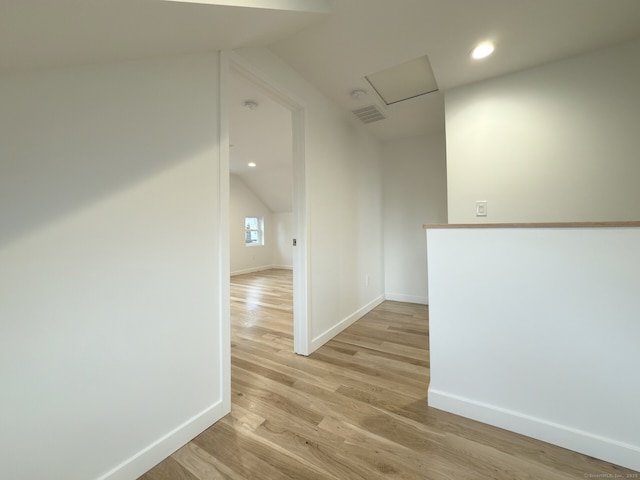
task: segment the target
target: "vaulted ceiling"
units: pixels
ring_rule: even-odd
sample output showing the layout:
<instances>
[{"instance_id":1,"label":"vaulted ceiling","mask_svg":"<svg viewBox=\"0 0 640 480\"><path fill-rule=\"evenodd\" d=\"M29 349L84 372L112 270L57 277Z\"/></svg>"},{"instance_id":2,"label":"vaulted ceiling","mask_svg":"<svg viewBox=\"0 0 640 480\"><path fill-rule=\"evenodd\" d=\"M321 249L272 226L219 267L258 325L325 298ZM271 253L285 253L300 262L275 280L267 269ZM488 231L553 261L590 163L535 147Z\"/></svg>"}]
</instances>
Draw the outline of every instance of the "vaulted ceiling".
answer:
<instances>
[{"instance_id":1,"label":"vaulted ceiling","mask_svg":"<svg viewBox=\"0 0 640 480\"><path fill-rule=\"evenodd\" d=\"M416 57L428 54L440 91L463 84L530 67L635 38L640 37L640 0L234 0L167 1L163 0L0 0L0 72L128 60L144 57L255 46L268 46L330 98L350 110L369 103L382 104L366 81L365 76ZM442 109L442 93L435 93L383 108L388 118L367 127L382 140L419 134L441 126L442 118L431 114ZM468 54L473 45L482 40L493 40L496 45L496 54L481 62L473 62ZM355 99L348 94L355 88L367 89L368 95ZM258 6L262 8L233 7L233 4Z\"/></svg>"},{"instance_id":2,"label":"vaulted ceiling","mask_svg":"<svg viewBox=\"0 0 640 480\"><path fill-rule=\"evenodd\" d=\"M228 103L229 107L230 151L230 173L239 176L272 212L292 212L292 113L279 103L265 90L238 73L232 71ZM252 168L249 163L256 164Z\"/></svg>"},{"instance_id":3,"label":"vaulted ceiling","mask_svg":"<svg viewBox=\"0 0 640 480\"><path fill-rule=\"evenodd\" d=\"M454 87L545 63L640 37L640 0L337 0L332 3L333 13L323 20L275 42L271 48L324 93L348 110L374 102L384 107L363 77L419 56L428 55L440 92ZM442 111L442 94L430 94L384 108L388 119L368 125L369 129L383 140L413 136L442 127L442 117L432 113ZM490 40L496 45L495 53L484 61L473 61L468 54L478 42ZM366 89L370 94L356 99L349 95L352 89Z\"/></svg>"},{"instance_id":4,"label":"vaulted ceiling","mask_svg":"<svg viewBox=\"0 0 640 480\"><path fill-rule=\"evenodd\" d=\"M348 111L372 104L377 105L387 118L367 125L368 130L383 141L444 130L443 90L542 64L640 37L640 0L220 0L47 0L0 0L0 73L132 60L155 56L256 46L268 46L324 94ZM365 76L423 55L428 56L440 91L388 106L378 97L366 80ZM476 42L492 40L497 48L492 56L480 62L471 60L468 54ZM356 98L350 95L355 88L368 92ZM253 96L249 91L243 91L238 98Z\"/></svg>"}]
</instances>

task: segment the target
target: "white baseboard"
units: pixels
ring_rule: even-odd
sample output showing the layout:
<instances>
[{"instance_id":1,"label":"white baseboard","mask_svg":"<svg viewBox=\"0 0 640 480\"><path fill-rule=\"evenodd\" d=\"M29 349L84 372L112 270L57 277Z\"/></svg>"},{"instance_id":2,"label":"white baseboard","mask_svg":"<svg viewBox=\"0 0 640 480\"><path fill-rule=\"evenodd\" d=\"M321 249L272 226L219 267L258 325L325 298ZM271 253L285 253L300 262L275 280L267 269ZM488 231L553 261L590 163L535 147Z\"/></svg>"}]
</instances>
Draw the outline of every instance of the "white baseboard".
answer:
<instances>
[{"instance_id":1,"label":"white baseboard","mask_svg":"<svg viewBox=\"0 0 640 480\"><path fill-rule=\"evenodd\" d=\"M273 269L285 269L292 270L293 268L292 266L278 265L267 265L265 266L254 267L247 269L234 271L229 274L232 276L258 272Z\"/></svg>"},{"instance_id":2,"label":"white baseboard","mask_svg":"<svg viewBox=\"0 0 640 480\"><path fill-rule=\"evenodd\" d=\"M224 409L223 402L219 401L167 434L105 474L100 476L98 480L129 480L139 477L187 443L219 420L228 413Z\"/></svg>"},{"instance_id":3,"label":"white baseboard","mask_svg":"<svg viewBox=\"0 0 640 480\"><path fill-rule=\"evenodd\" d=\"M273 268L269 265L265 266L263 266L248 268L248 269L232 271L230 274L232 276L244 274L253 273L267 270Z\"/></svg>"},{"instance_id":4,"label":"white baseboard","mask_svg":"<svg viewBox=\"0 0 640 480\"><path fill-rule=\"evenodd\" d=\"M551 422L524 414L434 390L429 386L428 397L428 406L452 413L534 438L631 469L640 471L640 446L631 445L559 424ZM600 472L584 472L596 474Z\"/></svg>"},{"instance_id":5,"label":"white baseboard","mask_svg":"<svg viewBox=\"0 0 640 480\"><path fill-rule=\"evenodd\" d=\"M293 267L290 265L272 265L268 268L273 269L280 269L289 270L293 270Z\"/></svg>"},{"instance_id":6,"label":"white baseboard","mask_svg":"<svg viewBox=\"0 0 640 480\"><path fill-rule=\"evenodd\" d=\"M356 311L325 332L313 339L311 343L310 353L316 350L334 337L368 313L384 301L384 296L380 296Z\"/></svg>"},{"instance_id":7,"label":"white baseboard","mask_svg":"<svg viewBox=\"0 0 640 480\"><path fill-rule=\"evenodd\" d=\"M386 300L418 304L428 305L428 296L416 296L401 294L390 293L386 293L385 298Z\"/></svg>"}]
</instances>

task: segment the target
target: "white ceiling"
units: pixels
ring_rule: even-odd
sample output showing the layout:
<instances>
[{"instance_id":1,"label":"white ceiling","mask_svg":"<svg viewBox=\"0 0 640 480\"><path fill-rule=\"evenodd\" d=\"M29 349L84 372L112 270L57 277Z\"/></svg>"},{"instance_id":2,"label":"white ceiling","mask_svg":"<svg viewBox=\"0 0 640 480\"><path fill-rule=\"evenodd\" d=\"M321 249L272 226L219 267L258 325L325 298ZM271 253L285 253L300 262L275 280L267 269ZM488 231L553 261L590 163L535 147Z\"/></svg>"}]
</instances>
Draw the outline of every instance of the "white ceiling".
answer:
<instances>
[{"instance_id":1,"label":"white ceiling","mask_svg":"<svg viewBox=\"0 0 640 480\"><path fill-rule=\"evenodd\" d=\"M240 177L269 208L273 212L292 212L292 112L279 104L264 90L233 70L231 74L229 99L230 172ZM254 110L247 109L243 105L247 100L258 104ZM255 162L257 166L253 168L248 166L248 162Z\"/></svg>"},{"instance_id":2,"label":"white ceiling","mask_svg":"<svg viewBox=\"0 0 640 480\"><path fill-rule=\"evenodd\" d=\"M541 64L631 39L640 37L640 0L334 0L332 4L334 13L322 21L276 42L271 48L324 93L345 108L351 110L375 101L381 104L373 93L366 98L352 99L349 94L355 87L371 90L364 76L427 54L441 90ZM370 130L383 140L419 135L435 128L442 128L442 98L431 94L433 98L403 102L386 108L388 119L369 125ZM468 54L475 44L489 39L496 44L496 53L483 61L472 61Z\"/></svg>"},{"instance_id":3,"label":"white ceiling","mask_svg":"<svg viewBox=\"0 0 640 480\"><path fill-rule=\"evenodd\" d=\"M0 0L0 72L132 60L144 57L268 45L324 18L326 14L184 3L160 0Z\"/></svg>"},{"instance_id":4,"label":"white ceiling","mask_svg":"<svg viewBox=\"0 0 640 480\"><path fill-rule=\"evenodd\" d=\"M0 73L98 63L126 61L145 57L256 46L268 46L324 94L349 111L375 102L388 118L365 126L382 141L444 131L444 103L442 91L468 83L531 67L640 37L640 0L269 0L276 9L231 7L232 0L223 1L227 6L198 3L157 0L0 0ZM232 110L232 167L250 184L279 185L275 172L282 169L282 144L270 143L260 148L262 167L252 172L240 172L242 162L253 155L269 128L278 128L273 118L270 122L241 119L244 112ZM428 55L440 91L385 107L366 81L365 76L423 55ZM234 102L252 97L261 99L254 120L270 110L269 101L251 86L238 84ZM494 55L480 62L473 62L468 55L475 43L491 39L497 45ZM283 203L271 193L258 194L276 211L282 211ZM348 95L355 88L367 89L370 93L357 99ZM240 0L245 5L267 6L267 0ZM269 172L270 178L257 179L258 172ZM328 3L332 13L324 13ZM297 7L288 12L287 4Z\"/></svg>"}]
</instances>

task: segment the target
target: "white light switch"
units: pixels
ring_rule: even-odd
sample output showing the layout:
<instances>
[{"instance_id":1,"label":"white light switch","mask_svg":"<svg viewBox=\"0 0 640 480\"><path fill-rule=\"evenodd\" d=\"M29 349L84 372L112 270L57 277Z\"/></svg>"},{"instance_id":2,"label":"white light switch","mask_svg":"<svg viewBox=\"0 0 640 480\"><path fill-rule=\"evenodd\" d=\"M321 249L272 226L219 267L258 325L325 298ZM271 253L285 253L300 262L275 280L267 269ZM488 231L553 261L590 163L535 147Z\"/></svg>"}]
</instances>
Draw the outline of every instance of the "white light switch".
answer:
<instances>
[{"instance_id":1,"label":"white light switch","mask_svg":"<svg viewBox=\"0 0 640 480\"><path fill-rule=\"evenodd\" d=\"M487 215L487 201L476 201L476 217L486 217Z\"/></svg>"}]
</instances>

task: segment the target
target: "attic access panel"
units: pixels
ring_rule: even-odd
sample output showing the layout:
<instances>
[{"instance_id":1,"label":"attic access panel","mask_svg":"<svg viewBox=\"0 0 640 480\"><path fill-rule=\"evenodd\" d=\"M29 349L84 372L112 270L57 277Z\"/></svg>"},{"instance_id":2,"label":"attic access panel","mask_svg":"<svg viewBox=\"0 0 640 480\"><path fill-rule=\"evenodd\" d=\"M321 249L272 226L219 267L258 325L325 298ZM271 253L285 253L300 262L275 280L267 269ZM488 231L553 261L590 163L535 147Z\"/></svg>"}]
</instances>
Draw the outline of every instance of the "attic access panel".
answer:
<instances>
[{"instance_id":1,"label":"attic access panel","mask_svg":"<svg viewBox=\"0 0 640 480\"><path fill-rule=\"evenodd\" d=\"M437 91L438 87L429 61L427 56L422 56L417 58L364 77L370 84L386 104L389 105L429 93Z\"/></svg>"}]
</instances>

